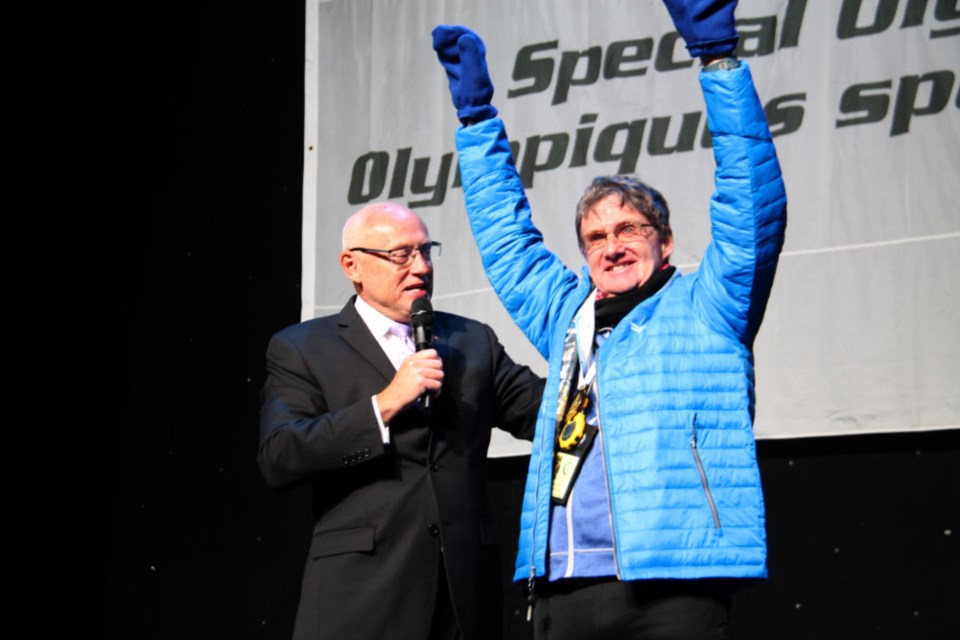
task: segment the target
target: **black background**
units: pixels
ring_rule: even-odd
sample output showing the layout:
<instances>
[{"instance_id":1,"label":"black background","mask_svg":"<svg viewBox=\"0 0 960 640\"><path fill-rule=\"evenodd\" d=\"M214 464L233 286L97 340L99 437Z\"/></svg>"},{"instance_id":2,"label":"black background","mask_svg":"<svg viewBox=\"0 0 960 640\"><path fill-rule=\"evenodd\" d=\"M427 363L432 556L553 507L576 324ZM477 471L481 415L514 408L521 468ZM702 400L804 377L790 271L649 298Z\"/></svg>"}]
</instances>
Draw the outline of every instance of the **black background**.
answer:
<instances>
[{"instance_id":1,"label":"black background","mask_svg":"<svg viewBox=\"0 0 960 640\"><path fill-rule=\"evenodd\" d=\"M3 240L7 299L2 394L3 579L9 625L20 621L32 636L61 627L74 638L134 639L290 637L310 525L306 491L269 492L256 469L258 391L263 379L263 356L269 334L299 319L303 104L304 7L298 2L197 2L185 3L98 5L7 24L24 41L8 61L19 117L9 117L8 129L21 150L8 174L8 220ZM771 579L736 596L731 633L736 638L957 638L960 437L956 431L760 442L759 451L768 509ZM491 461L491 491L502 529L505 573L511 571L526 458ZM508 607L503 613L510 639L530 637L519 593L507 584ZM44 61L28 70L20 58ZM409 34L425 46L430 34Z\"/></svg>"}]
</instances>

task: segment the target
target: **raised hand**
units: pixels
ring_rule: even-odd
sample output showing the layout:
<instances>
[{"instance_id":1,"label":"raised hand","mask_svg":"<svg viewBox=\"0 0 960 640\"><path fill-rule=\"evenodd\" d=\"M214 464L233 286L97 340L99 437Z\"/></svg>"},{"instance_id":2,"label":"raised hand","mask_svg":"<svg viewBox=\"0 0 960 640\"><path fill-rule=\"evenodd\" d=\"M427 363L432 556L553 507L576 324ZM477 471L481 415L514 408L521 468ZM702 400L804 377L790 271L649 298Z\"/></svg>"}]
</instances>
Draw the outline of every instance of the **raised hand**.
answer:
<instances>
[{"instance_id":1,"label":"raised hand","mask_svg":"<svg viewBox=\"0 0 960 640\"><path fill-rule=\"evenodd\" d=\"M491 104L494 88L489 75L485 59L485 47L482 41L475 33L463 26L438 25L433 31L433 46L448 78L450 94L459 119L464 124L482 121L496 116L498 112Z\"/></svg>"},{"instance_id":2,"label":"raised hand","mask_svg":"<svg viewBox=\"0 0 960 640\"><path fill-rule=\"evenodd\" d=\"M678 32L684 40L691 56L711 60L732 55L738 42L739 36L735 24L735 11L738 0L663 0Z\"/></svg>"}]
</instances>

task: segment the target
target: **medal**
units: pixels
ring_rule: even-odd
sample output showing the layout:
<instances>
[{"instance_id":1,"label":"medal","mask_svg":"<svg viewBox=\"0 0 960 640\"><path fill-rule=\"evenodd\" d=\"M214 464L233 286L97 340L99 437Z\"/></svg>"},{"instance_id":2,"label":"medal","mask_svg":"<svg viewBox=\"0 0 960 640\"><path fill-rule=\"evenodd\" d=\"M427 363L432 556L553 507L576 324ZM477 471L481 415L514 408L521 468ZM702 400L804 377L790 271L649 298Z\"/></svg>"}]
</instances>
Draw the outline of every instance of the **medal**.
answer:
<instances>
[{"instance_id":1,"label":"medal","mask_svg":"<svg viewBox=\"0 0 960 640\"><path fill-rule=\"evenodd\" d=\"M585 411L589 403L588 388L580 388L575 395L565 417L565 425L560 431L558 438L558 444L561 450L568 451L574 450L582 440L585 433L586 423Z\"/></svg>"}]
</instances>

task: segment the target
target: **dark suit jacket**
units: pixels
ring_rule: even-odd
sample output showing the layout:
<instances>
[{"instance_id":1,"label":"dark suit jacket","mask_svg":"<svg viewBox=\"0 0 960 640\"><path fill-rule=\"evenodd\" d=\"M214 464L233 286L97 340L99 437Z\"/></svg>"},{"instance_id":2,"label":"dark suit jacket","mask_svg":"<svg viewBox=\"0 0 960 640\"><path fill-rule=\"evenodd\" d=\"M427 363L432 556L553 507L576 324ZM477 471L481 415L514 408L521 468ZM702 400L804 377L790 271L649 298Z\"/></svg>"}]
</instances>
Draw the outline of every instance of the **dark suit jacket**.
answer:
<instances>
[{"instance_id":1,"label":"dark suit jacket","mask_svg":"<svg viewBox=\"0 0 960 640\"><path fill-rule=\"evenodd\" d=\"M389 426L391 444L384 447L370 397L385 388L396 372L356 311L352 299L339 314L303 322L274 334L267 350L267 379L263 390L258 461L264 478L272 488L306 481L313 484L315 527L305 570L294 638L397 638L423 640L428 636L442 556L457 616L465 639L487 640L501 635L500 558L486 490L486 457L492 425L530 440L544 381L508 357L491 329L484 324L435 311L435 346L444 363L443 391L432 402L429 414L413 405L395 418Z\"/></svg>"}]
</instances>

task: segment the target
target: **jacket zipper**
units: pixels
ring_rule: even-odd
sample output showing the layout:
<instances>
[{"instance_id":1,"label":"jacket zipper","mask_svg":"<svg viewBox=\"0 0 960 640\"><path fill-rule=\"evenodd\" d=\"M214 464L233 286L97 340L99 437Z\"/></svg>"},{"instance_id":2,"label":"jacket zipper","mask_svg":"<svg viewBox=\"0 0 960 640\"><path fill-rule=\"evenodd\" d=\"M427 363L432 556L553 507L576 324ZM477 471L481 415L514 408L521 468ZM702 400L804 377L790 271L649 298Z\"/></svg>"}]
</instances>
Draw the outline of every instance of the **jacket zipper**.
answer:
<instances>
[{"instance_id":1,"label":"jacket zipper","mask_svg":"<svg viewBox=\"0 0 960 640\"><path fill-rule=\"evenodd\" d=\"M552 430L543 429L540 442L540 453L536 475L534 503L534 515L530 530L530 573L527 584L528 588L527 601L528 605L526 616L527 622L531 621L536 598L535 593L537 542L537 525L540 506L541 474L544 462L545 449L543 440L550 432L552 438ZM549 452L551 470L553 466L553 448L552 443ZM538 415L538 423L540 419Z\"/></svg>"},{"instance_id":2,"label":"jacket zipper","mask_svg":"<svg viewBox=\"0 0 960 640\"><path fill-rule=\"evenodd\" d=\"M693 415L692 434L690 443L694 459L700 478L701 482L714 522L716 529L721 529L721 524L717 508L711 492L705 470L698 450L697 429L697 413Z\"/></svg>"}]
</instances>

